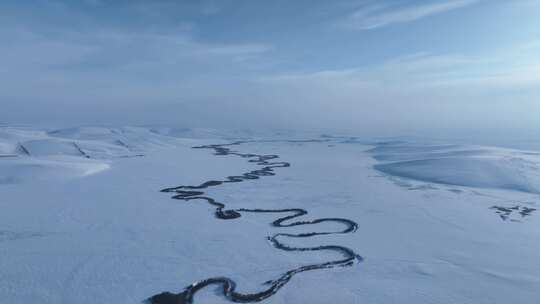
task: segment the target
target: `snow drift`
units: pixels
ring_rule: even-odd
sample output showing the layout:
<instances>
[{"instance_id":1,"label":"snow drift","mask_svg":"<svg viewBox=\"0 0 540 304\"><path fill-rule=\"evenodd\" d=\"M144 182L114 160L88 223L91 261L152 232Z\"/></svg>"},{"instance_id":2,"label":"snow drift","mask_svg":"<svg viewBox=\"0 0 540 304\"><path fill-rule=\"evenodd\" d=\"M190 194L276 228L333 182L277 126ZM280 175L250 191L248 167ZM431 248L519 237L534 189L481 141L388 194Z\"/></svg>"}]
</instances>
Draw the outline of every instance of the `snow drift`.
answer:
<instances>
[{"instance_id":1,"label":"snow drift","mask_svg":"<svg viewBox=\"0 0 540 304\"><path fill-rule=\"evenodd\" d=\"M485 147L458 145L428 145L400 142L382 143L370 150L374 158L382 162L374 166L375 169L390 175L427 182L462 186L473 187L506 189L532 193L540 193L540 158L536 153L491 147Z\"/></svg>"}]
</instances>

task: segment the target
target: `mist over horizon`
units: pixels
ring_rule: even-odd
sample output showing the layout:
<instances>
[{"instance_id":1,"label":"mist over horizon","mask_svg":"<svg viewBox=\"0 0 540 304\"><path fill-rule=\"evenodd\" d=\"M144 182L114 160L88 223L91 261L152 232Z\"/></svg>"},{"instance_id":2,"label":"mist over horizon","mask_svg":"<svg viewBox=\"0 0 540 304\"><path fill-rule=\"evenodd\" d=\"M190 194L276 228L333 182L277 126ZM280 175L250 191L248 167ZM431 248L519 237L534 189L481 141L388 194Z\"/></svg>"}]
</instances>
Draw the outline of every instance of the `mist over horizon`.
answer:
<instances>
[{"instance_id":1,"label":"mist over horizon","mask_svg":"<svg viewBox=\"0 0 540 304\"><path fill-rule=\"evenodd\" d=\"M1 122L51 125L104 124L167 124L185 127L321 130L376 136L409 135L432 136L537 136L540 132L540 61L537 55L540 50L540 24L535 12L540 8L540 1L514 1L451 0L441 1L386 1L384 5L374 1L279 1L268 3L253 1L34 1L4 1L1 5L0 82Z\"/></svg>"}]
</instances>

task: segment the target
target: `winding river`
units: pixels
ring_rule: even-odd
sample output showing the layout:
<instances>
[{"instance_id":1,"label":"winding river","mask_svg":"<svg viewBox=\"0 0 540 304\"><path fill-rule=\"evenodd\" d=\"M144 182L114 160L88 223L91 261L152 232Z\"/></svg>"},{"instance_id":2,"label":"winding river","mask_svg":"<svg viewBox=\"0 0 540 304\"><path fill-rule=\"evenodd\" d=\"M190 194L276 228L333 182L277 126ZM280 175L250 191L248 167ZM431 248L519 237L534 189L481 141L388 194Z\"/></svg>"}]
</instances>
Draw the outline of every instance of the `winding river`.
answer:
<instances>
[{"instance_id":1,"label":"winding river","mask_svg":"<svg viewBox=\"0 0 540 304\"><path fill-rule=\"evenodd\" d=\"M194 302L194 295L200 290L211 285L220 286L222 295L229 301L243 303L250 303L262 301L272 296L290 281L296 275L302 272L339 267L346 267L362 261L362 257L357 254L351 249L343 246L331 245L324 245L312 247L292 247L281 242L280 238L305 238L322 235L354 233L358 224L351 220L343 218L321 218L313 220L301 220L300 218L309 213L305 210L300 208L280 209L252 209L248 208L232 209L226 209L226 205L209 196L205 195L204 189L230 183L234 183L258 179L262 177L275 175L275 168L285 168L290 166L289 162L275 161L279 155L265 155L235 152L231 147L251 142L274 142L272 141L237 141L232 143L197 146L196 149L213 149L215 155L232 155L245 158L250 162L260 166L260 168L237 176L229 176L222 180L210 180L196 186L181 186L160 190L167 193L175 193L172 198L185 201L198 200L204 201L211 205L215 206L215 215L218 219L229 220L241 217L241 213L264 213L279 214L277 219L272 222L273 227L289 227L305 225L314 225L325 222L334 222L343 225L343 230L312 232L295 234L289 233L277 233L267 238L275 248L286 251L332 251L342 254L342 259L332 260L321 263L307 265L289 270L277 278L264 283L265 289L255 293L238 293L235 281L227 277L213 277L197 281L186 287L180 293L164 292L151 297L146 301L152 304L189 304ZM289 140L288 142L322 142L327 140Z\"/></svg>"}]
</instances>

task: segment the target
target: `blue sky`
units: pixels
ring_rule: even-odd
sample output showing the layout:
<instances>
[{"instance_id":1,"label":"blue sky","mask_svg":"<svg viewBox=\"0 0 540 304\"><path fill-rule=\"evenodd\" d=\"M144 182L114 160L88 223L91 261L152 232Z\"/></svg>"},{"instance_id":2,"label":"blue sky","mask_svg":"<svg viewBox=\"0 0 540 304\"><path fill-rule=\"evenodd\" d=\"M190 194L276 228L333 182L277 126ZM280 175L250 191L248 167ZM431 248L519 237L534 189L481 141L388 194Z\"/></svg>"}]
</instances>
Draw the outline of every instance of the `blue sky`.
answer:
<instances>
[{"instance_id":1,"label":"blue sky","mask_svg":"<svg viewBox=\"0 0 540 304\"><path fill-rule=\"evenodd\" d=\"M97 0L77 1L7 1L0 3L0 96L0 121L12 122L155 123L175 123L187 125L245 127L257 122L261 127L330 128L357 130L361 128L395 130L474 128L492 129L507 125L517 129L540 129L540 20L540 0L500 1L496 0L382 1L361 0L321 1L118 1Z\"/></svg>"}]
</instances>

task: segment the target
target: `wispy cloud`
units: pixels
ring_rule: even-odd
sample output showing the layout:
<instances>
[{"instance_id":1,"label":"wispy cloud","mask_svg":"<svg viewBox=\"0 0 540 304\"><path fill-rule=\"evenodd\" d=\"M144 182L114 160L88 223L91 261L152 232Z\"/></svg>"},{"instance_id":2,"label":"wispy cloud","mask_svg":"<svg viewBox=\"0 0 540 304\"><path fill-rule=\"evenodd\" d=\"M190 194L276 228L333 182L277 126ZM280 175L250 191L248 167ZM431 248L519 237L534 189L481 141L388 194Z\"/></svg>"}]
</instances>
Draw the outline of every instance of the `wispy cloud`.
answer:
<instances>
[{"instance_id":1,"label":"wispy cloud","mask_svg":"<svg viewBox=\"0 0 540 304\"><path fill-rule=\"evenodd\" d=\"M65 30L50 30L45 34L24 28L0 29L0 38L11 41L11 43L0 47L1 63L8 66L31 66L37 69L41 67L48 68L78 68L82 73L86 69L92 69L96 67L95 63L104 63L108 68L152 62L153 64L192 63L196 59L199 67L206 62L212 65L217 60L222 63L232 62L239 57L262 55L272 49L272 45L257 43L206 43L198 41L186 33L133 32L114 29L104 29L88 32ZM10 62L7 58L12 58Z\"/></svg>"},{"instance_id":2,"label":"wispy cloud","mask_svg":"<svg viewBox=\"0 0 540 304\"><path fill-rule=\"evenodd\" d=\"M411 6L394 6L375 4L377 5L370 5L356 11L340 24L345 27L360 30L370 30L398 23L404 23L414 21L426 17L469 6L480 0L447 0L445 1L438 1L430 3Z\"/></svg>"},{"instance_id":3,"label":"wispy cloud","mask_svg":"<svg viewBox=\"0 0 540 304\"><path fill-rule=\"evenodd\" d=\"M493 51L488 54L440 54L420 53L397 57L378 64L340 69L332 69L313 71L284 73L259 79L261 85L274 94L273 98L297 116L309 115L317 118L320 124L331 123L335 124L344 123L372 129L371 123L387 128L415 126L427 123L432 126L446 124L454 129L458 120L463 125L478 126L480 122L489 125L496 121L503 124L508 123L516 124L515 116L507 113L520 113L524 125L534 122L537 126L538 119L531 114L540 111L537 98L540 86L540 62L536 55L540 49L534 44L518 46Z\"/></svg>"},{"instance_id":4,"label":"wispy cloud","mask_svg":"<svg viewBox=\"0 0 540 304\"><path fill-rule=\"evenodd\" d=\"M132 32L116 29L106 29L88 32L65 30L48 31L44 34L30 29L0 29L0 39L11 42L0 46L0 80L6 87L0 95L0 99L5 100L16 98L27 100L44 100L50 103L68 101L79 104L101 100L105 102L148 100L168 101L173 100L193 100L230 92L229 86L258 72L260 61L267 62L263 58L273 47L269 45L249 42L243 43L210 43L200 41L185 33Z\"/></svg>"},{"instance_id":5,"label":"wispy cloud","mask_svg":"<svg viewBox=\"0 0 540 304\"><path fill-rule=\"evenodd\" d=\"M536 55L540 49L538 42L531 42L526 44L513 46L505 49L495 50L488 54L477 55L417 53L393 58L378 64L334 70L323 70L312 72L288 73L264 78L260 80L267 83L291 86L317 87L322 86L343 88L348 87L359 92L366 88L386 90L394 90L405 91L431 89L478 89L482 90L536 87L540 84L540 62Z\"/></svg>"}]
</instances>

